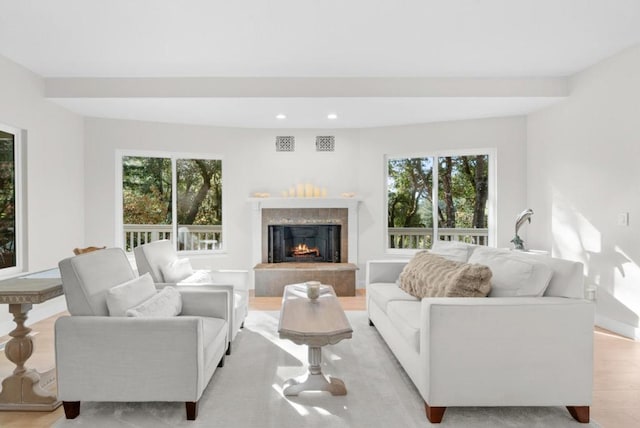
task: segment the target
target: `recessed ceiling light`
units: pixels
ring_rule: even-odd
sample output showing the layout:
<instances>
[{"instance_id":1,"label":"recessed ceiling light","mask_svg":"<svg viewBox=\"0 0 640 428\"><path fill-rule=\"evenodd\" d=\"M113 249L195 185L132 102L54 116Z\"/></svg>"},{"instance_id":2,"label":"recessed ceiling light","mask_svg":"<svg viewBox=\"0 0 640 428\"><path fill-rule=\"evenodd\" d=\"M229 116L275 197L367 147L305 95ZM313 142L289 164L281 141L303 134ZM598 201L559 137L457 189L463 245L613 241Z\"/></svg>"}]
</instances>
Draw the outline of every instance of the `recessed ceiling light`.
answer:
<instances>
[{"instance_id":1,"label":"recessed ceiling light","mask_svg":"<svg viewBox=\"0 0 640 428\"><path fill-rule=\"evenodd\" d=\"M338 118L337 114L333 113L329 113L331 114L328 114L327 118L331 120L334 120Z\"/></svg>"},{"instance_id":2,"label":"recessed ceiling light","mask_svg":"<svg viewBox=\"0 0 640 428\"><path fill-rule=\"evenodd\" d=\"M277 114L276 116L276 120L277 119L281 120L286 119L287 116L284 114Z\"/></svg>"}]
</instances>

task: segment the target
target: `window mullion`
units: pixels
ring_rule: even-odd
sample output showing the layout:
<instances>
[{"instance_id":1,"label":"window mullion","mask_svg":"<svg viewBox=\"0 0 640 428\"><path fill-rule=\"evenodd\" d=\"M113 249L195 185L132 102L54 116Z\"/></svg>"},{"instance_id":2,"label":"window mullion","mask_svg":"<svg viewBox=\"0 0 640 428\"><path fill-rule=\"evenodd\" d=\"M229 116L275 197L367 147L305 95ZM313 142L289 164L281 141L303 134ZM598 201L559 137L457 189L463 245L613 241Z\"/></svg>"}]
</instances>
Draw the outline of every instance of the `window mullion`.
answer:
<instances>
[{"instance_id":1,"label":"window mullion","mask_svg":"<svg viewBox=\"0 0 640 428\"><path fill-rule=\"evenodd\" d=\"M172 203L172 239L174 247L178 250L178 228L177 203L177 159L175 156L171 156L171 175L172 179L171 180L172 191L171 195Z\"/></svg>"},{"instance_id":2,"label":"window mullion","mask_svg":"<svg viewBox=\"0 0 640 428\"><path fill-rule=\"evenodd\" d=\"M432 171L432 207L433 229L433 239L432 246L439 238L438 225L439 215L438 211L439 207L439 191L438 193L439 185L439 157L434 155L432 163L433 166Z\"/></svg>"}]
</instances>

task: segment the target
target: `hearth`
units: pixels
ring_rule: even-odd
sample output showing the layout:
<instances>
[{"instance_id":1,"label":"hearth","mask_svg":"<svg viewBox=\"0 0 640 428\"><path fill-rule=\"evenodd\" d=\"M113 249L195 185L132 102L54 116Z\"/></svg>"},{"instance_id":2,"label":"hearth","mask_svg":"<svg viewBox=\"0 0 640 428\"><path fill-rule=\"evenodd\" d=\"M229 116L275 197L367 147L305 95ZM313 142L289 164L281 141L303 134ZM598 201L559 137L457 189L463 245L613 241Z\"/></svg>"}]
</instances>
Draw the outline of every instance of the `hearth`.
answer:
<instances>
[{"instance_id":1,"label":"hearth","mask_svg":"<svg viewBox=\"0 0 640 428\"><path fill-rule=\"evenodd\" d=\"M287 224L283 225L268 225L268 263L298 262L317 263L339 263L341 259L341 225L331 224Z\"/></svg>"}]
</instances>

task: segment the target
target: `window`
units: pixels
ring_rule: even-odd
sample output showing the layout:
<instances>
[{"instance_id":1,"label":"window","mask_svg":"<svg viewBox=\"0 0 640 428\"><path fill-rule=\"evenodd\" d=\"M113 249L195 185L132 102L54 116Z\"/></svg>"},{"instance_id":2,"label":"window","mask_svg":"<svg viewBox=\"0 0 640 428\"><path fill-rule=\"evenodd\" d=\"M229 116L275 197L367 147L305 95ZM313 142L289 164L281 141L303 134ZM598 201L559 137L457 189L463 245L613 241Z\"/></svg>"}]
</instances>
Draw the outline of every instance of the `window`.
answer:
<instances>
[{"instance_id":1,"label":"window","mask_svg":"<svg viewBox=\"0 0 640 428\"><path fill-rule=\"evenodd\" d=\"M489 236L490 156L486 152L477 154L425 156L421 157L400 157L387 159L387 249L431 249L434 239L447 240L456 240L488 246Z\"/></svg>"},{"instance_id":2,"label":"window","mask_svg":"<svg viewBox=\"0 0 640 428\"><path fill-rule=\"evenodd\" d=\"M8 126L0 125L0 276L20 272L22 268L21 254L23 253L21 235L21 208L20 187L21 183L20 176L20 154L19 131Z\"/></svg>"},{"instance_id":3,"label":"window","mask_svg":"<svg viewBox=\"0 0 640 428\"><path fill-rule=\"evenodd\" d=\"M124 155L119 156L122 176L122 231L123 247L129 252L139 245L161 239L173 240L178 251L198 251L217 250L223 248L222 219L222 160L178 155Z\"/></svg>"}]
</instances>

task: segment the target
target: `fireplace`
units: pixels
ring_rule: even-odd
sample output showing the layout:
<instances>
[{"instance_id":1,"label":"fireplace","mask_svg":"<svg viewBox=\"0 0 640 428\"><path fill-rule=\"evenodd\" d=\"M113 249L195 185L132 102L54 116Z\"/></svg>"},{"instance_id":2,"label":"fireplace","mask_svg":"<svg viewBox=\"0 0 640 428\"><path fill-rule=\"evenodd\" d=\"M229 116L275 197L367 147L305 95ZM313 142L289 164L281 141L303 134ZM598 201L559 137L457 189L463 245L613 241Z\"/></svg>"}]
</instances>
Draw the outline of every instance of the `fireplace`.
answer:
<instances>
[{"instance_id":1,"label":"fireplace","mask_svg":"<svg viewBox=\"0 0 640 428\"><path fill-rule=\"evenodd\" d=\"M252 198L253 225L252 229L255 243L253 253L256 263L254 267L254 280L255 296L282 296L284 287L289 284L297 284L312 280L333 286L337 296L355 296L358 253L358 200L354 198Z\"/></svg>"},{"instance_id":2,"label":"fireplace","mask_svg":"<svg viewBox=\"0 0 640 428\"><path fill-rule=\"evenodd\" d=\"M341 225L333 224L287 224L283 225L268 225L268 263L298 262L321 263L339 263L341 259Z\"/></svg>"}]
</instances>

